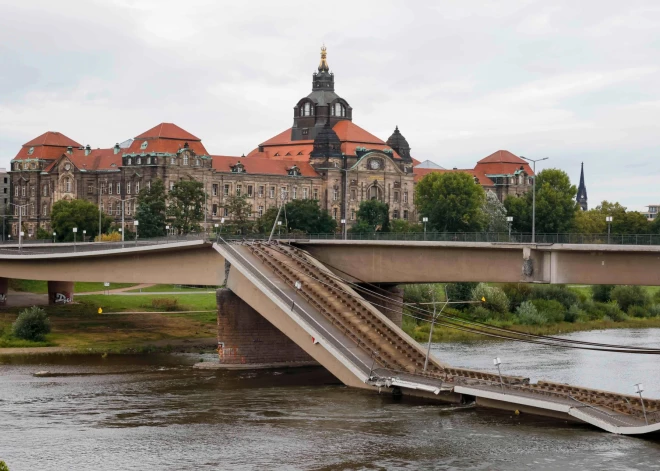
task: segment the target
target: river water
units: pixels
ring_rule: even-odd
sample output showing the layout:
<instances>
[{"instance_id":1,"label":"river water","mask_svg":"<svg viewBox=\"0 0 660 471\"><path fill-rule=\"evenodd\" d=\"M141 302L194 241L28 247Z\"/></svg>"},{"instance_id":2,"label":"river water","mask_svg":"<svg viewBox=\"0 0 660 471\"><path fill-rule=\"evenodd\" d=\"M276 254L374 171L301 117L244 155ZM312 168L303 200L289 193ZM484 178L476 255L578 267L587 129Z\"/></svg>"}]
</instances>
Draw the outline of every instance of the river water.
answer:
<instances>
[{"instance_id":1,"label":"river water","mask_svg":"<svg viewBox=\"0 0 660 471\"><path fill-rule=\"evenodd\" d=\"M0 357L0 459L6 461L11 471L36 470L295 470L374 469L505 470L660 470L660 441L611 435L586 426L565 424L561 421L495 411L392 399L390 395L350 390L338 384L321 368L273 371L239 372L193 370L190 366L202 358L212 362L214 355L97 356ZM434 345L434 355L456 366L492 369L492 356L501 357L503 372L556 380L630 393L635 382L644 381L648 396L660 397L660 366L654 356L572 351L514 343L493 341ZM660 329L576 333L569 338L633 345L660 346ZM38 379L31 374L44 369L62 375Z\"/></svg>"}]
</instances>

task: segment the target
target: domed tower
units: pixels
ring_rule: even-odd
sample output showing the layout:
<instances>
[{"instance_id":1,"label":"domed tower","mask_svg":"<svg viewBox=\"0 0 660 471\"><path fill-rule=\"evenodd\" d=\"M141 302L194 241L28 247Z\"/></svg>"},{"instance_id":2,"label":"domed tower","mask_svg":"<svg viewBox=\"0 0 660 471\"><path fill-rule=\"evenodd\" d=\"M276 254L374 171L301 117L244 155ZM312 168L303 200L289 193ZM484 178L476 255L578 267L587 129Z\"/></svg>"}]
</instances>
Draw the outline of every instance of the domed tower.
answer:
<instances>
[{"instance_id":1,"label":"domed tower","mask_svg":"<svg viewBox=\"0 0 660 471\"><path fill-rule=\"evenodd\" d=\"M388 138L386 142L388 146L398 153L401 158L404 162L413 162L410 153L410 147L407 141L403 135L402 135L399 130L397 125L392 135Z\"/></svg>"},{"instance_id":2,"label":"domed tower","mask_svg":"<svg viewBox=\"0 0 660 471\"><path fill-rule=\"evenodd\" d=\"M329 66L327 62L327 50L324 45L321 49L321 59L317 72L313 74L312 91L309 95L299 101L294 108L294 120L291 137L291 141L304 140L313 140L321 129L328 123L332 127L340 120L352 120L352 109L346 101L334 92L334 74L330 72Z\"/></svg>"},{"instance_id":3,"label":"domed tower","mask_svg":"<svg viewBox=\"0 0 660 471\"><path fill-rule=\"evenodd\" d=\"M335 158L342 159L341 144L340 139L330 125L328 120L325 125L318 131L314 140L313 149L310 155L310 163L313 165L323 167L329 167L334 165L330 163L330 159Z\"/></svg>"}]
</instances>

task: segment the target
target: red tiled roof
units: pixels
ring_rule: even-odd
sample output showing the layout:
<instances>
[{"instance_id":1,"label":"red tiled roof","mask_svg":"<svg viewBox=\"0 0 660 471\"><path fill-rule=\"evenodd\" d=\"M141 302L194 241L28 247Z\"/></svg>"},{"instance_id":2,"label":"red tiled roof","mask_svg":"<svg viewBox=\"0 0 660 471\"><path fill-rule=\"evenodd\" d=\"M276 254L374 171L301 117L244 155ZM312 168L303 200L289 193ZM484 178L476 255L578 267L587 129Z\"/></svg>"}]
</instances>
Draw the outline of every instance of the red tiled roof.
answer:
<instances>
[{"instance_id":1,"label":"red tiled roof","mask_svg":"<svg viewBox=\"0 0 660 471\"><path fill-rule=\"evenodd\" d=\"M293 162L268 158L250 157L212 156L212 166L216 171L230 173L231 171L231 166L235 165L240 161L243 165L247 174L288 175L288 170L294 165L298 166L302 176L309 177L317 177L319 176L311 165L307 162L301 162L297 161Z\"/></svg>"},{"instance_id":2,"label":"red tiled roof","mask_svg":"<svg viewBox=\"0 0 660 471\"><path fill-rule=\"evenodd\" d=\"M519 163L477 163L474 169L489 175L512 175L522 167L525 172L529 175L533 175L533 172L530 166L526 163L521 164Z\"/></svg>"},{"instance_id":3,"label":"red tiled roof","mask_svg":"<svg viewBox=\"0 0 660 471\"><path fill-rule=\"evenodd\" d=\"M291 141L291 134L292 128L288 129L260 144L260 146L286 145L305 144L309 144L313 143L313 140L305 140Z\"/></svg>"},{"instance_id":4,"label":"red tiled roof","mask_svg":"<svg viewBox=\"0 0 660 471\"><path fill-rule=\"evenodd\" d=\"M80 147L81 145L75 141L62 134L58 132L48 131L23 145L24 147L47 146L65 147L69 146L76 147Z\"/></svg>"},{"instance_id":5,"label":"red tiled roof","mask_svg":"<svg viewBox=\"0 0 660 471\"><path fill-rule=\"evenodd\" d=\"M198 155L209 155L203 144L198 140L185 140L165 138L150 139L146 139L147 145L146 149L141 148L145 138L140 138L139 140L136 138L127 149L121 149L121 153L134 153L138 154L143 153L151 153L155 152L164 153L175 153L180 149L184 147L185 143L188 143L190 149Z\"/></svg>"},{"instance_id":6,"label":"red tiled roof","mask_svg":"<svg viewBox=\"0 0 660 471\"><path fill-rule=\"evenodd\" d=\"M344 141L368 144L385 144L385 142L358 126L351 121L345 120L337 122L333 127L333 129L343 143Z\"/></svg>"},{"instance_id":7,"label":"red tiled roof","mask_svg":"<svg viewBox=\"0 0 660 471\"><path fill-rule=\"evenodd\" d=\"M498 150L492 154L478 161L478 163L510 163L525 164L526 161L506 150Z\"/></svg>"},{"instance_id":8,"label":"red tiled roof","mask_svg":"<svg viewBox=\"0 0 660 471\"><path fill-rule=\"evenodd\" d=\"M341 150L344 154L349 155L355 155L357 147L365 147L372 150L378 150L391 149L387 144L359 143L348 142L344 142L341 146ZM393 151L393 156L396 160L401 158L397 152Z\"/></svg>"},{"instance_id":9,"label":"red tiled roof","mask_svg":"<svg viewBox=\"0 0 660 471\"><path fill-rule=\"evenodd\" d=\"M173 123L160 123L160 124L149 130L135 137L135 139L146 139L150 138L155 139L175 139L193 141L201 141L201 139L191 134Z\"/></svg>"},{"instance_id":10,"label":"red tiled roof","mask_svg":"<svg viewBox=\"0 0 660 471\"><path fill-rule=\"evenodd\" d=\"M51 160L59 158L61 154L66 152L66 147L42 146L35 146L32 154L28 154L30 146L23 146L14 158L14 160L39 159L47 160Z\"/></svg>"}]
</instances>

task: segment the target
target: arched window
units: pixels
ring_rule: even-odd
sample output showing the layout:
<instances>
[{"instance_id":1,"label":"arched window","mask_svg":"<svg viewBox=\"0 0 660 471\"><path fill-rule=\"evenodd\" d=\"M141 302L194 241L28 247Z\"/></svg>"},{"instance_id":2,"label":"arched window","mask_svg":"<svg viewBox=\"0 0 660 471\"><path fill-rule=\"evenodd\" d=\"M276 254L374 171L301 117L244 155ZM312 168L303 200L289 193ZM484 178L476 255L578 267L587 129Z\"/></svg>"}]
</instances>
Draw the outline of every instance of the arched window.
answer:
<instances>
[{"instance_id":1,"label":"arched window","mask_svg":"<svg viewBox=\"0 0 660 471\"><path fill-rule=\"evenodd\" d=\"M310 116L313 114L313 110L311 106L310 102L306 102L302 107L301 105L301 116Z\"/></svg>"},{"instance_id":2,"label":"arched window","mask_svg":"<svg viewBox=\"0 0 660 471\"><path fill-rule=\"evenodd\" d=\"M171 157L170 165L171 163L171 165L175 165L176 163L176 157Z\"/></svg>"},{"instance_id":3,"label":"arched window","mask_svg":"<svg viewBox=\"0 0 660 471\"><path fill-rule=\"evenodd\" d=\"M131 166L130 165L132 164L132 160L133 159L129 158L127 160L127 165Z\"/></svg>"},{"instance_id":4,"label":"arched window","mask_svg":"<svg viewBox=\"0 0 660 471\"><path fill-rule=\"evenodd\" d=\"M197 157L195 160L195 166L199 166L200 165L200 161Z\"/></svg>"},{"instance_id":5,"label":"arched window","mask_svg":"<svg viewBox=\"0 0 660 471\"><path fill-rule=\"evenodd\" d=\"M187 166L189 162L189 158L187 154L184 154L183 159L183 165Z\"/></svg>"},{"instance_id":6,"label":"arched window","mask_svg":"<svg viewBox=\"0 0 660 471\"><path fill-rule=\"evenodd\" d=\"M369 199L374 200L381 200L381 192L380 188L376 185L375 184L369 188Z\"/></svg>"},{"instance_id":7,"label":"arched window","mask_svg":"<svg viewBox=\"0 0 660 471\"><path fill-rule=\"evenodd\" d=\"M69 178L66 178L64 181L64 188L66 193L70 193L71 191L71 182Z\"/></svg>"},{"instance_id":8,"label":"arched window","mask_svg":"<svg viewBox=\"0 0 660 471\"><path fill-rule=\"evenodd\" d=\"M147 157L147 162L146 160L147 165L150 165L151 163L151 157Z\"/></svg>"},{"instance_id":9,"label":"arched window","mask_svg":"<svg viewBox=\"0 0 660 471\"><path fill-rule=\"evenodd\" d=\"M336 116L340 116L344 117L346 114L345 106L338 102L336 102L331 108L331 115Z\"/></svg>"},{"instance_id":10,"label":"arched window","mask_svg":"<svg viewBox=\"0 0 660 471\"><path fill-rule=\"evenodd\" d=\"M141 163L141 159L142 158L138 157L136 159L136 164L140 165Z\"/></svg>"}]
</instances>

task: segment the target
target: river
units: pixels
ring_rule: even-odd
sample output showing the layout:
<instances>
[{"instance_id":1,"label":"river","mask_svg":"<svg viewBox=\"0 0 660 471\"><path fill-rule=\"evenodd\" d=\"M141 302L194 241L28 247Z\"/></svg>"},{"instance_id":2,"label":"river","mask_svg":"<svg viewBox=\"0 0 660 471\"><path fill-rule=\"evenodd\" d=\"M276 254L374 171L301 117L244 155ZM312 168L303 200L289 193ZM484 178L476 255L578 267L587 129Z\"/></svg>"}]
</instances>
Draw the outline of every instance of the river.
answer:
<instances>
[{"instance_id":1,"label":"river","mask_svg":"<svg viewBox=\"0 0 660 471\"><path fill-rule=\"evenodd\" d=\"M586 426L565 424L561 421L495 411L392 399L390 395L350 390L336 383L322 368L272 371L237 372L192 370L191 365L202 358L213 362L214 355L183 354L138 356L0 356L0 459L5 460L11 471L38 470L295 470L374 469L507 470L660 470L660 441L611 435ZM660 365L654 356L574 351L516 343L487 341L433 345L434 355L454 365L492 370L492 356L500 356L504 373L525 375L630 393L635 382L643 381L649 397L660 397ZM568 338L641 346L659 346L660 329L631 329L570 334ZM40 379L31 374L44 369L59 375Z\"/></svg>"}]
</instances>

